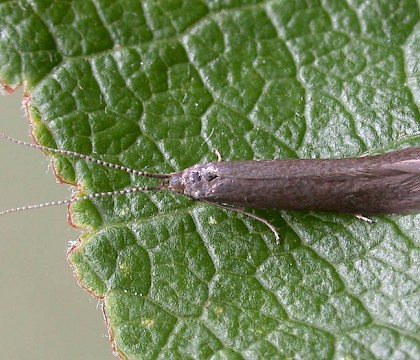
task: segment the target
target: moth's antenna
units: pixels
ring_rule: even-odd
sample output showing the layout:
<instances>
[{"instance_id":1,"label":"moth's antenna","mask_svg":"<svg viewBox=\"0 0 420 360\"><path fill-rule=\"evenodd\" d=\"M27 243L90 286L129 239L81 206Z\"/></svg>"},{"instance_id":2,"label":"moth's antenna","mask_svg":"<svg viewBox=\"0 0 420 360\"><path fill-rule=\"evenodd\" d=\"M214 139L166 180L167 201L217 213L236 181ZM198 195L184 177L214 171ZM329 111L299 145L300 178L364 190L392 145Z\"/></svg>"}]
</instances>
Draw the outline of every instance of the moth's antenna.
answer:
<instances>
[{"instance_id":1,"label":"moth's antenna","mask_svg":"<svg viewBox=\"0 0 420 360\"><path fill-rule=\"evenodd\" d=\"M19 140L0 132L0 137L1 137L13 143L54 153L77 157L103 166L122 171L135 175L144 177L164 179L171 177L171 174L156 174L132 169L119 165L100 160L90 156L71 151L56 149ZM102 192L65 200L55 201L38 204L19 207L3 211L0 212L0 216L1 216L11 213L60 205L68 205L80 201L100 198L121 195L126 195L132 193L167 189L164 185L153 187L134 187L127 189L106 192Z\"/></svg>"},{"instance_id":2,"label":"moth's antenna","mask_svg":"<svg viewBox=\"0 0 420 360\"><path fill-rule=\"evenodd\" d=\"M0 212L0 216L2 216L10 213L23 211L42 208L47 207L61 205L68 205L79 201L88 200L119 195L126 195L132 193L161 190L165 190L165 186L158 186L156 187L135 187L127 189L107 192L103 192L92 194L70 199L43 203L41 204L24 206L11 209Z\"/></svg>"},{"instance_id":3,"label":"moth's antenna","mask_svg":"<svg viewBox=\"0 0 420 360\"><path fill-rule=\"evenodd\" d=\"M106 167L123 171L134 175L152 178L157 178L161 179L170 178L172 174L160 174L150 173L142 171L132 169L119 165L100 160L90 156L75 152L66 150L56 149L48 147L19 140L11 137L3 133L0 133L0 137L1 137L13 143L29 147L64 155L72 156L87 160L92 162Z\"/></svg>"}]
</instances>

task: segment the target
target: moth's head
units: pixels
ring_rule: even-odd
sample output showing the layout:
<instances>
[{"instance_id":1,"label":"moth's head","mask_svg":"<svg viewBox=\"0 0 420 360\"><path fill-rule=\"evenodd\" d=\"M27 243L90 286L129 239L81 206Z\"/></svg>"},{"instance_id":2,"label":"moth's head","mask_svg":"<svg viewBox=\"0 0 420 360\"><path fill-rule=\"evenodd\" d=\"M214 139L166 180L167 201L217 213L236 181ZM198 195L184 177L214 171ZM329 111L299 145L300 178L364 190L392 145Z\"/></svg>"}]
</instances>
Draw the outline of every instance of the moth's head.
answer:
<instances>
[{"instance_id":1,"label":"moth's head","mask_svg":"<svg viewBox=\"0 0 420 360\"><path fill-rule=\"evenodd\" d=\"M180 194L184 194L185 192L186 183L184 177L183 179L184 173L185 172L179 172L177 173L173 173L169 179L168 189L172 191Z\"/></svg>"},{"instance_id":2,"label":"moth's head","mask_svg":"<svg viewBox=\"0 0 420 360\"><path fill-rule=\"evenodd\" d=\"M204 164L198 164L181 172L173 174L169 180L169 189L175 192L183 194L193 198L199 200L206 196L211 188L213 184L209 184L218 177L215 171Z\"/></svg>"}]
</instances>

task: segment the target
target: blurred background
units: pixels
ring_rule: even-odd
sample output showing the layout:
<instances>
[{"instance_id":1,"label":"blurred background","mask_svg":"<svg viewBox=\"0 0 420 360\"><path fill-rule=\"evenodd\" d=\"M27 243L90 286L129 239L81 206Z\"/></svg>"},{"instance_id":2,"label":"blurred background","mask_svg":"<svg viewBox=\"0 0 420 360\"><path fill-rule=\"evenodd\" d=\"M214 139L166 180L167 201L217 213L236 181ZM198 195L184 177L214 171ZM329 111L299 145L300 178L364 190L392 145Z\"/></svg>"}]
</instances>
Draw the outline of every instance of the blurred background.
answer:
<instances>
[{"instance_id":1,"label":"blurred background","mask_svg":"<svg viewBox=\"0 0 420 360\"><path fill-rule=\"evenodd\" d=\"M0 304L0 340L1 358L10 360L89 359L115 359L107 335L100 303L78 286L66 258L66 251L69 241L77 239L80 232L68 226L66 218L67 206L60 206L11 214L0 217L0 285L1 289ZM70 186L57 184L47 159L41 151L0 140L0 182L1 190L0 211L20 206L70 198L71 192ZM18 91L12 94L0 95L1 132L22 140L31 141L29 124L24 114L22 104L22 92Z\"/></svg>"}]
</instances>

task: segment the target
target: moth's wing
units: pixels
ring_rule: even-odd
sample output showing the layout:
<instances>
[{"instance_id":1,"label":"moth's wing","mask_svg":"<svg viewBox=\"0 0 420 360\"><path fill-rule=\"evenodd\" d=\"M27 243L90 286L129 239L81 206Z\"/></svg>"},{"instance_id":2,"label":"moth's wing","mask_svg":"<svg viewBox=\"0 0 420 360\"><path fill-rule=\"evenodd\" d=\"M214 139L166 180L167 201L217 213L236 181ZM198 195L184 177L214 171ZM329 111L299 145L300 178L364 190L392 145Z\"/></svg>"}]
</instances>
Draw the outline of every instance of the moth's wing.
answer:
<instances>
[{"instance_id":1,"label":"moth's wing","mask_svg":"<svg viewBox=\"0 0 420 360\"><path fill-rule=\"evenodd\" d=\"M408 160L402 161L398 163L392 164L390 166L390 170L394 171L399 174L400 174L401 180L399 184L400 186L409 188L411 192L416 192L416 193L420 192L420 159L416 159L414 160Z\"/></svg>"},{"instance_id":2,"label":"moth's wing","mask_svg":"<svg viewBox=\"0 0 420 360\"><path fill-rule=\"evenodd\" d=\"M394 176L400 174L420 174L420 148L409 148L381 155L355 158L329 159L295 159L275 160L231 161L204 164L208 171L214 171L217 175L229 178L262 180L286 178L293 179L313 178L335 180L349 180L355 177L365 176L366 177L381 177Z\"/></svg>"},{"instance_id":3,"label":"moth's wing","mask_svg":"<svg viewBox=\"0 0 420 360\"><path fill-rule=\"evenodd\" d=\"M380 180L382 184L405 187L412 192L420 192L420 159L412 159L410 160L403 160L390 163L370 164L366 164L348 169L340 168L335 171L325 173L319 176L326 181L344 181L354 179L366 178L366 180L370 180L373 178Z\"/></svg>"},{"instance_id":4,"label":"moth's wing","mask_svg":"<svg viewBox=\"0 0 420 360\"><path fill-rule=\"evenodd\" d=\"M420 159L414 159L412 160L404 160L400 162L394 163L389 165L389 170L407 173L420 174Z\"/></svg>"}]
</instances>

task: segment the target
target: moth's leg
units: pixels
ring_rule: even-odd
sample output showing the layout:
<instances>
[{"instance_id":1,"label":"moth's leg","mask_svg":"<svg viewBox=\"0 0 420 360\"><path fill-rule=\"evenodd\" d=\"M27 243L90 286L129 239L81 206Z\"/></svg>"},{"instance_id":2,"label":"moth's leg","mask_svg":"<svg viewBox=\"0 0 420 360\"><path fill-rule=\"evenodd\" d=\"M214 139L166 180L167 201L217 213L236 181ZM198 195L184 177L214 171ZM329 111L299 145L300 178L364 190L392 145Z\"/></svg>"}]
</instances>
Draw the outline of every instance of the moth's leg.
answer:
<instances>
[{"instance_id":1,"label":"moth's leg","mask_svg":"<svg viewBox=\"0 0 420 360\"><path fill-rule=\"evenodd\" d=\"M218 160L216 161L220 162L223 161L221 154L219 151L220 150L214 149L211 151L216 155Z\"/></svg>"},{"instance_id":2,"label":"moth's leg","mask_svg":"<svg viewBox=\"0 0 420 360\"><path fill-rule=\"evenodd\" d=\"M368 223L373 223L374 221L374 220L370 218L363 215L356 214L355 217L359 219L360 220L364 221Z\"/></svg>"},{"instance_id":3,"label":"moth's leg","mask_svg":"<svg viewBox=\"0 0 420 360\"><path fill-rule=\"evenodd\" d=\"M275 226L272 225L268 220L264 218L247 211L245 209L226 205L215 203L205 201L201 201L221 208L223 209L230 210L246 215L254 219L259 221L269 228L273 233L275 237L276 244L279 245L280 243L281 238Z\"/></svg>"}]
</instances>

